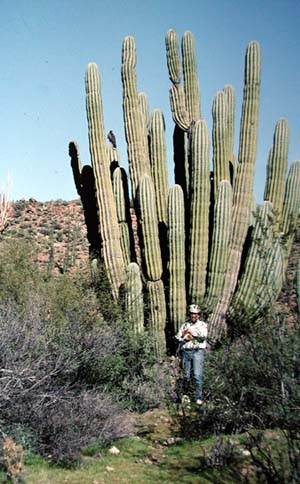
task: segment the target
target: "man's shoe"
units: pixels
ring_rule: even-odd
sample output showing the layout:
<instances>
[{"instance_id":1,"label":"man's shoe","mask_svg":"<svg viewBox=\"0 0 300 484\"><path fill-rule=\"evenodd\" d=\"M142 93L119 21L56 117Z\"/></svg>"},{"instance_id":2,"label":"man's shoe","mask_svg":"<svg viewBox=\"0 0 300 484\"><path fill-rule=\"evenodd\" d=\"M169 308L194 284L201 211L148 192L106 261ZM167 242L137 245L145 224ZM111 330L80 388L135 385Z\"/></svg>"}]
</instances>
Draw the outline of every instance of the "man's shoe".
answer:
<instances>
[{"instance_id":1,"label":"man's shoe","mask_svg":"<svg viewBox=\"0 0 300 484\"><path fill-rule=\"evenodd\" d=\"M203 403L204 402L200 399L197 399L196 402L197 405L202 405Z\"/></svg>"}]
</instances>

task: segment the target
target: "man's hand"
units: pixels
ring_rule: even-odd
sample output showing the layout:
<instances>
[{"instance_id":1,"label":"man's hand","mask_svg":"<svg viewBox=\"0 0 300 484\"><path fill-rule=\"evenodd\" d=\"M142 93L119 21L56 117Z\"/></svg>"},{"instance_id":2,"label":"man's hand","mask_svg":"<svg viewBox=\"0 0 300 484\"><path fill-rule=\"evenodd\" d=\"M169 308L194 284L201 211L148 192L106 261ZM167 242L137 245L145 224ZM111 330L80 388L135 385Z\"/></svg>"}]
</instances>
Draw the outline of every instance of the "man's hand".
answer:
<instances>
[{"instance_id":1,"label":"man's hand","mask_svg":"<svg viewBox=\"0 0 300 484\"><path fill-rule=\"evenodd\" d=\"M186 332L185 336L184 334L184 340L189 341L191 341L193 339L193 335L189 332Z\"/></svg>"}]
</instances>

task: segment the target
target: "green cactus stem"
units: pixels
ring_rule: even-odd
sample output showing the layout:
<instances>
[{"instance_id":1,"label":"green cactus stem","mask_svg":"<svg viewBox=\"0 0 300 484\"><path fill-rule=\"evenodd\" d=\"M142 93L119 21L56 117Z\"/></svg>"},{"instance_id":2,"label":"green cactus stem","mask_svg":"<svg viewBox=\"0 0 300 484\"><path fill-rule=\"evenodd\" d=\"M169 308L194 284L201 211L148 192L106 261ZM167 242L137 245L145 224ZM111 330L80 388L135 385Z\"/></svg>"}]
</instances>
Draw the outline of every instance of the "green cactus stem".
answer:
<instances>
[{"instance_id":1,"label":"green cactus stem","mask_svg":"<svg viewBox=\"0 0 300 484\"><path fill-rule=\"evenodd\" d=\"M153 112L149 128L149 135L150 157L152 179L154 184L156 199L158 222L167 225L168 186L168 181L165 138L165 125L163 116L160 110L156 109Z\"/></svg>"},{"instance_id":2,"label":"green cactus stem","mask_svg":"<svg viewBox=\"0 0 300 484\"><path fill-rule=\"evenodd\" d=\"M187 110L189 114L192 121L196 121L200 119L200 94L198 77L197 72L197 64L195 52L195 43L193 34L188 31L183 34L182 41L182 54L184 82L184 86Z\"/></svg>"},{"instance_id":3,"label":"green cactus stem","mask_svg":"<svg viewBox=\"0 0 300 484\"><path fill-rule=\"evenodd\" d=\"M168 208L168 223L169 261L169 316L172 329L176 334L180 326L185 319L186 315L186 271L185 248L185 228L184 205L184 197L182 188L178 185L174 185L169 191Z\"/></svg>"},{"instance_id":4,"label":"green cactus stem","mask_svg":"<svg viewBox=\"0 0 300 484\"><path fill-rule=\"evenodd\" d=\"M199 304L201 303L205 294L207 268L208 258L209 224L210 190L210 168L209 151L210 145L207 125L204 120L200 120L195 123L192 133L192 141L191 194L190 229L190 252L189 275L189 302L195 301Z\"/></svg>"},{"instance_id":5,"label":"green cactus stem","mask_svg":"<svg viewBox=\"0 0 300 484\"><path fill-rule=\"evenodd\" d=\"M125 299L125 304L126 314L130 325L134 332L141 335L144 331L144 314L143 291L140 270L139 266L135 262L131 262L127 267L126 272Z\"/></svg>"},{"instance_id":6,"label":"green cactus stem","mask_svg":"<svg viewBox=\"0 0 300 484\"><path fill-rule=\"evenodd\" d=\"M154 281L160 280L162 276L162 260L159 240L158 223L154 187L151 179L148 175L144 175L141 179L138 192L139 212L140 218L139 222L141 227L143 244L143 251L145 266L147 280Z\"/></svg>"},{"instance_id":7,"label":"green cactus stem","mask_svg":"<svg viewBox=\"0 0 300 484\"><path fill-rule=\"evenodd\" d=\"M231 304L229 312L229 316L231 320L243 318L245 323L249 323L252 315L257 313L257 309L261 307L261 302L258 298L258 294L260 294L265 284L266 272L270 255L272 251L272 247L274 243L274 235L275 219L272 205L269 201L265 201L256 214L256 221L252 236L250 249L246 260L243 274L240 280L234 297Z\"/></svg>"},{"instance_id":8,"label":"green cactus stem","mask_svg":"<svg viewBox=\"0 0 300 484\"><path fill-rule=\"evenodd\" d=\"M240 266L243 247L246 237L249 225L250 211L253 195L254 166L256 157L260 85L261 65L261 56L259 44L253 41L249 43L246 54L245 67L244 95L243 102L241 124L240 132L239 161L234 187L233 208L233 228L231 240L227 272L224 281L222 297L215 310L211 318L209 329L210 339L215 340L220 338L223 331L226 331L226 314L236 286Z\"/></svg>"},{"instance_id":9,"label":"green cactus stem","mask_svg":"<svg viewBox=\"0 0 300 484\"><path fill-rule=\"evenodd\" d=\"M142 92L138 94L138 98L144 126L146 131L146 139L147 137L148 129L150 121L149 110L148 102L147 97L145 93Z\"/></svg>"},{"instance_id":10,"label":"green cactus stem","mask_svg":"<svg viewBox=\"0 0 300 484\"><path fill-rule=\"evenodd\" d=\"M213 116L213 135L212 139L213 149L214 184L214 198L216 201L219 185L222 180L226 180L230 181L229 149L228 132L228 110L226 96L223 91L219 91L215 97L212 110Z\"/></svg>"},{"instance_id":11,"label":"green cactus stem","mask_svg":"<svg viewBox=\"0 0 300 484\"><path fill-rule=\"evenodd\" d=\"M166 327L166 309L165 292L163 282L160 280L156 281L147 281L147 289L149 296L149 331L154 343L154 349L155 355L159 358L163 358L166 353L166 337L165 333Z\"/></svg>"},{"instance_id":12,"label":"green cactus stem","mask_svg":"<svg viewBox=\"0 0 300 484\"><path fill-rule=\"evenodd\" d=\"M286 270L291 249L298 222L300 209L300 161L294 161L291 165L286 183L285 196L282 212L282 217L280 227L281 232L283 233L286 245L286 252L284 270Z\"/></svg>"},{"instance_id":13,"label":"green cactus stem","mask_svg":"<svg viewBox=\"0 0 300 484\"><path fill-rule=\"evenodd\" d=\"M281 226L281 231L285 236L289 236L293 237L297 225L299 213L300 191L300 161L294 161L291 165L288 176L286 184L285 192L285 196L282 213Z\"/></svg>"},{"instance_id":14,"label":"green cactus stem","mask_svg":"<svg viewBox=\"0 0 300 484\"><path fill-rule=\"evenodd\" d=\"M227 179L220 182L217 198L215 203L214 212L213 231L209 266L207 292L206 301L207 307L210 313L214 309L220 297L223 285L223 281L226 273L228 259L232 220L232 188L230 183Z\"/></svg>"},{"instance_id":15,"label":"green cactus stem","mask_svg":"<svg viewBox=\"0 0 300 484\"><path fill-rule=\"evenodd\" d=\"M131 36L124 38L122 54L122 66L121 70L122 74L123 92L123 107L125 131L127 144L128 160L132 189L133 199L135 199L137 189L141 176L145 174L150 174L150 167L149 154L147 149L147 139L145 139L146 131L143 119L143 115L140 104L137 89L137 85L135 68L136 64L136 49L134 40Z\"/></svg>"},{"instance_id":16,"label":"green cactus stem","mask_svg":"<svg viewBox=\"0 0 300 484\"><path fill-rule=\"evenodd\" d=\"M228 147L228 151L230 163L231 179L233 185L234 176L236 171L237 165L237 161L236 157L234 153L234 139L235 117L235 95L233 87L230 85L225 85L223 91L226 97L228 118L227 123Z\"/></svg>"},{"instance_id":17,"label":"green cactus stem","mask_svg":"<svg viewBox=\"0 0 300 484\"><path fill-rule=\"evenodd\" d=\"M103 247L103 257L114 299L118 299L119 295L119 291L125 280L125 270L120 243L120 235L110 176L109 164L107 159L104 129L100 82L100 78L96 64L92 63L88 65L86 75L86 103L89 137L89 144L92 163L95 179L97 202L99 213L99 223L100 231Z\"/></svg>"},{"instance_id":18,"label":"green cactus stem","mask_svg":"<svg viewBox=\"0 0 300 484\"><path fill-rule=\"evenodd\" d=\"M173 29L169 29L166 35L165 41L166 43L167 65L168 65L169 77L172 83L172 84L176 85L181 83L182 73L181 75L182 69L179 52L179 45L177 33Z\"/></svg>"},{"instance_id":19,"label":"green cactus stem","mask_svg":"<svg viewBox=\"0 0 300 484\"><path fill-rule=\"evenodd\" d=\"M277 123L275 128L273 146L270 151L270 153L267 168L267 173L264 197L265 200L269 200L273 205L274 212L276 219L276 225L278 226L281 218L284 199L285 184L288 158L289 134L289 129L287 120L281 118Z\"/></svg>"},{"instance_id":20,"label":"green cactus stem","mask_svg":"<svg viewBox=\"0 0 300 484\"><path fill-rule=\"evenodd\" d=\"M165 353L166 345L165 337L166 315L166 304L164 286L161 278L163 271L162 258L159 239L158 224L155 196L152 180L149 176L144 175L141 179L138 191L139 212L140 218L139 222L141 227L144 262L149 298L149 309L150 317L149 328L151 337L153 337L155 345L155 352L158 357Z\"/></svg>"}]
</instances>

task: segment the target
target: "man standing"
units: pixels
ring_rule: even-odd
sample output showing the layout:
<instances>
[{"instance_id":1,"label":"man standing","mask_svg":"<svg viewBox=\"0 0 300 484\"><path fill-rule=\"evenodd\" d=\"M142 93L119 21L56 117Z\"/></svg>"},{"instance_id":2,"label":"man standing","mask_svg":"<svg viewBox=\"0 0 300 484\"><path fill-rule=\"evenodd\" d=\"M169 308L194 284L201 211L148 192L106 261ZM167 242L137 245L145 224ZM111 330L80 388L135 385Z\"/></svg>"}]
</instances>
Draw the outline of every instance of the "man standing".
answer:
<instances>
[{"instance_id":1,"label":"man standing","mask_svg":"<svg viewBox=\"0 0 300 484\"><path fill-rule=\"evenodd\" d=\"M202 405L202 385L203 375L204 355L204 351L206 347L206 342L208 330L207 329L207 323L201 320L200 319L200 310L198 305L192 304L189 308L190 320L184 323L180 328L176 338L179 341L182 352L183 364L186 381L189 382L191 375L191 370L193 370L193 376L196 388L195 399L197 405Z\"/></svg>"}]
</instances>

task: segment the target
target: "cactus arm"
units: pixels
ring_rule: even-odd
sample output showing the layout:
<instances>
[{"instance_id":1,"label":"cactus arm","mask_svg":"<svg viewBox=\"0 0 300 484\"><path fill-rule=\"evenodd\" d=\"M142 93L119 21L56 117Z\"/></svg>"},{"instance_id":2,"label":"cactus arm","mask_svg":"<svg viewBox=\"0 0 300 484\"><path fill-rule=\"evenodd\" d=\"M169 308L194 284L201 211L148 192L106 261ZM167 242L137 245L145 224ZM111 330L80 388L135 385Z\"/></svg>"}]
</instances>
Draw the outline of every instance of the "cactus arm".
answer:
<instances>
[{"instance_id":1,"label":"cactus arm","mask_svg":"<svg viewBox=\"0 0 300 484\"><path fill-rule=\"evenodd\" d=\"M209 226L210 186L210 170L209 149L210 145L207 125L204 120L200 120L195 123L192 133L192 158L191 181L191 201L190 224L190 242L189 287L189 301L197 301L200 305L205 293L206 276L208 257Z\"/></svg>"},{"instance_id":2,"label":"cactus arm","mask_svg":"<svg viewBox=\"0 0 300 484\"><path fill-rule=\"evenodd\" d=\"M180 85L170 87L170 102L173 121L175 122L178 127L185 131L189 129L191 123L191 119L186 108L185 103L185 98L184 87Z\"/></svg>"},{"instance_id":3,"label":"cactus arm","mask_svg":"<svg viewBox=\"0 0 300 484\"><path fill-rule=\"evenodd\" d=\"M123 107L125 131L127 144L128 160L130 174L132 186L133 198L135 199L137 187L140 179L143 174L150 174L150 164L148 151L146 151L147 143L145 136L146 131L144 126L143 117L138 97L136 75L135 69L136 63L136 49L134 40L131 36L124 38L122 54L122 66L121 70L122 74L123 94Z\"/></svg>"},{"instance_id":4,"label":"cactus arm","mask_svg":"<svg viewBox=\"0 0 300 484\"><path fill-rule=\"evenodd\" d=\"M141 335L144 331L144 309L142 288L142 284L139 266L133 262L127 266L126 271L125 299L125 308L127 317L130 325L134 332Z\"/></svg>"},{"instance_id":5,"label":"cactus arm","mask_svg":"<svg viewBox=\"0 0 300 484\"><path fill-rule=\"evenodd\" d=\"M295 230L296 230L299 213L300 193L300 161L294 161L291 165L286 183L285 193L285 197L283 206L281 222L281 230L285 236L294 235Z\"/></svg>"},{"instance_id":6,"label":"cactus arm","mask_svg":"<svg viewBox=\"0 0 300 484\"><path fill-rule=\"evenodd\" d=\"M276 225L278 226L281 218L284 198L286 173L288 160L289 130L287 120L281 118L277 123L275 128L273 146L270 151L270 155L268 161L266 183L264 197L265 200L269 200L273 205L274 212L276 219Z\"/></svg>"},{"instance_id":7,"label":"cactus arm","mask_svg":"<svg viewBox=\"0 0 300 484\"><path fill-rule=\"evenodd\" d=\"M220 296L222 290L223 280L226 272L229 250L232 220L232 188L230 183L227 179L220 182L220 184L214 210L213 232L210 259L209 263L208 282L207 297L206 301L209 312L213 310Z\"/></svg>"},{"instance_id":8,"label":"cactus arm","mask_svg":"<svg viewBox=\"0 0 300 484\"><path fill-rule=\"evenodd\" d=\"M284 269L286 271L289 256L290 256L292 245L297 226L300 209L300 161L294 161L291 165L286 183L285 196L280 227L283 234L286 246L286 251Z\"/></svg>"},{"instance_id":9,"label":"cactus arm","mask_svg":"<svg viewBox=\"0 0 300 484\"><path fill-rule=\"evenodd\" d=\"M169 314L171 326L174 332L177 333L186 316L186 272L185 249L185 228L184 205L184 197L182 188L178 185L174 185L169 191L168 208L168 229L169 252Z\"/></svg>"},{"instance_id":10,"label":"cactus arm","mask_svg":"<svg viewBox=\"0 0 300 484\"><path fill-rule=\"evenodd\" d=\"M138 192L138 196L140 217L140 223L142 232L144 257L147 279L151 281L156 281L162 278L162 262L161 251L159 242L158 223L155 197L154 188L151 179L148 175L144 175L141 179Z\"/></svg>"},{"instance_id":11,"label":"cactus arm","mask_svg":"<svg viewBox=\"0 0 300 484\"><path fill-rule=\"evenodd\" d=\"M147 288L149 296L149 310L150 308L149 328L150 334L153 340L154 346L154 352L157 358L162 358L166 355L166 341L165 337L166 321L166 310L165 291L163 283L160 279L159 281L147 281Z\"/></svg>"},{"instance_id":12,"label":"cactus arm","mask_svg":"<svg viewBox=\"0 0 300 484\"><path fill-rule=\"evenodd\" d=\"M231 319L238 318L239 312L241 317L243 313L250 315L259 303L257 299L257 294L260 290L260 287L265 281L268 257L273 245L275 219L272 205L269 201L265 201L256 215L256 221L251 241L250 249L246 260L243 274L240 280L230 308L229 315Z\"/></svg>"},{"instance_id":13,"label":"cactus arm","mask_svg":"<svg viewBox=\"0 0 300 484\"><path fill-rule=\"evenodd\" d=\"M195 43L193 34L188 31L183 34L182 41L182 55L183 63L184 85L185 94L186 102L186 107L192 121L198 120L201 118L200 109L200 95L198 78L197 73L197 65L195 51Z\"/></svg>"},{"instance_id":14,"label":"cactus arm","mask_svg":"<svg viewBox=\"0 0 300 484\"><path fill-rule=\"evenodd\" d=\"M235 95L233 87L230 85L226 85L223 90L226 97L227 105L228 119L227 123L228 143L228 149L229 159L231 163L233 171L233 178L234 180L234 175L236 171L236 167L237 163L236 157L234 153L234 139L235 117Z\"/></svg>"},{"instance_id":15,"label":"cactus arm","mask_svg":"<svg viewBox=\"0 0 300 484\"><path fill-rule=\"evenodd\" d=\"M181 83L181 79L182 75L181 74L182 70L180 58L179 53L179 45L177 33L173 29L169 29L166 35L165 41L166 45L167 63L169 75L170 81L171 79L172 84L176 85Z\"/></svg>"},{"instance_id":16,"label":"cactus arm","mask_svg":"<svg viewBox=\"0 0 300 484\"><path fill-rule=\"evenodd\" d=\"M241 260L243 246L247 233L249 224L250 212L253 196L254 165L256 157L259 102L261 66L261 59L260 48L257 42L253 41L249 43L246 54L244 92L240 133L239 162L234 186L233 209L233 228L231 240L227 272L224 281L222 297L217 306L212 316L209 327L209 332L210 336L213 340L221 338L223 330L226 330L226 314L233 294L236 286Z\"/></svg>"},{"instance_id":17,"label":"cactus arm","mask_svg":"<svg viewBox=\"0 0 300 484\"><path fill-rule=\"evenodd\" d=\"M149 122L150 122L149 109L147 97L145 93L142 92L138 94L138 97L140 109L142 114L143 124L147 134L148 130Z\"/></svg>"},{"instance_id":18,"label":"cactus arm","mask_svg":"<svg viewBox=\"0 0 300 484\"><path fill-rule=\"evenodd\" d=\"M96 185L97 201L99 213L99 222L101 237L103 245L103 255L106 268L114 299L118 299L120 287L125 283L125 270L120 243L120 235L113 195L108 162L106 153L101 94L100 79L96 64L92 63L88 65L86 76L86 103L89 137L89 145Z\"/></svg>"},{"instance_id":19,"label":"cactus arm","mask_svg":"<svg viewBox=\"0 0 300 484\"><path fill-rule=\"evenodd\" d=\"M166 154L165 133L165 125L163 116L160 110L156 109L153 112L149 128L149 138L151 170L156 196L156 202L158 218L158 222L167 225L168 186L168 180Z\"/></svg>"},{"instance_id":20,"label":"cactus arm","mask_svg":"<svg viewBox=\"0 0 300 484\"><path fill-rule=\"evenodd\" d=\"M215 97L213 104L213 135L212 139L213 149L214 182L214 198L216 201L219 185L222 180L226 180L230 181L229 153L228 130L228 110L226 97L223 91L219 91Z\"/></svg>"},{"instance_id":21,"label":"cactus arm","mask_svg":"<svg viewBox=\"0 0 300 484\"><path fill-rule=\"evenodd\" d=\"M129 209L129 201L127 177L125 170L122 168L116 168L113 175L113 190L115 201L118 221L120 229L121 241L120 239L121 244L122 252L125 265L127 267L130 262L135 259L133 235L132 231L130 214Z\"/></svg>"}]
</instances>

